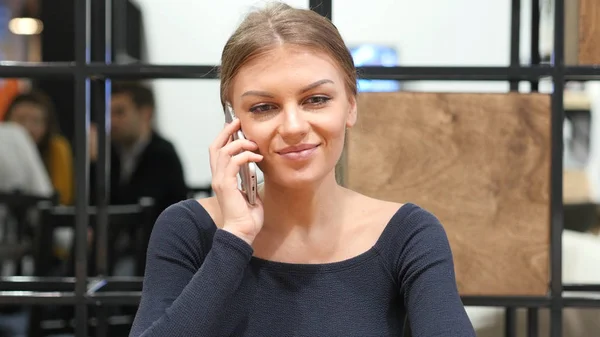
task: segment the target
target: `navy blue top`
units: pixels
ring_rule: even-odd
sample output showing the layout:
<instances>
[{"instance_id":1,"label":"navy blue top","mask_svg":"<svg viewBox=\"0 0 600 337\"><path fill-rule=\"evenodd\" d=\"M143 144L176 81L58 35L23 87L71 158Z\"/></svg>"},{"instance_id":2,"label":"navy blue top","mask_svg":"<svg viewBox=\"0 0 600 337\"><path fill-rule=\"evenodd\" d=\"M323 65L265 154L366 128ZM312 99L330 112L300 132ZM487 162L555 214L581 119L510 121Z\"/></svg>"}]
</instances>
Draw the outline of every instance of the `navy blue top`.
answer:
<instances>
[{"instance_id":1,"label":"navy blue top","mask_svg":"<svg viewBox=\"0 0 600 337\"><path fill-rule=\"evenodd\" d=\"M394 215L373 247L360 255L343 261L323 264L297 264L269 261L254 257L252 247L234 235L218 228L203 207L196 200L186 200L170 206L157 220L149 243L147 264L141 301L130 335L147 337L280 336L351 336L370 337L401 336L406 315L414 337L474 337L475 333L458 294L451 251L444 228L432 214L413 204L404 204Z\"/></svg>"}]
</instances>

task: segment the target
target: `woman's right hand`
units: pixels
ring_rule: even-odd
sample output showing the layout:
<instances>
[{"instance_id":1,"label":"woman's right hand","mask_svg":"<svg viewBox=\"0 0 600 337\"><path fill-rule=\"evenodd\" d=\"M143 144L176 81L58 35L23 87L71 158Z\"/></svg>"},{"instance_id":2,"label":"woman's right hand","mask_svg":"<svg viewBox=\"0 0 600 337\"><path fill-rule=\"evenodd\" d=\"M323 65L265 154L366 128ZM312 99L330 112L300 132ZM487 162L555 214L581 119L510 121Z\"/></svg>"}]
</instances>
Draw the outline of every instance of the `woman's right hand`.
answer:
<instances>
[{"instance_id":1,"label":"woman's right hand","mask_svg":"<svg viewBox=\"0 0 600 337\"><path fill-rule=\"evenodd\" d=\"M258 149L257 143L244 139L232 140L233 133L240 129L240 119L234 119L232 123L227 124L210 146L209 150L212 175L212 187L215 193L221 210L223 221L223 229L239 237L251 245L262 227L264 219L263 205L257 194L256 205L249 205L243 193L238 187L238 180L237 176L241 166L249 162L259 162L263 159L262 155L252 152Z\"/></svg>"}]
</instances>

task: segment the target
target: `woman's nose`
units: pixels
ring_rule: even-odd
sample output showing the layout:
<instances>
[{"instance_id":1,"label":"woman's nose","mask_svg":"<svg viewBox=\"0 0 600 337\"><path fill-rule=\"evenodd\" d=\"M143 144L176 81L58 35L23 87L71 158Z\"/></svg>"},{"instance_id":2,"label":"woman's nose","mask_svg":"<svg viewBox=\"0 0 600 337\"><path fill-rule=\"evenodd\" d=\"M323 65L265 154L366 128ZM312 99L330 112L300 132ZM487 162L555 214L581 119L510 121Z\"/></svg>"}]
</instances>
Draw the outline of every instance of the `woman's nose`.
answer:
<instances>
[{"instance_id":1,"label":"woman's nose","mask_svg":"<svg viewBox=\"0 0 600 337\"><path fill-rule=\"evenodd\" d=\"M280 127L280 132L283 137L299 136L303 137L308 131L310 127L308 122L305 117L304 113L299 108L295 107L290 107L284 109L282 123Z\"/></svg>"}]
</instances>

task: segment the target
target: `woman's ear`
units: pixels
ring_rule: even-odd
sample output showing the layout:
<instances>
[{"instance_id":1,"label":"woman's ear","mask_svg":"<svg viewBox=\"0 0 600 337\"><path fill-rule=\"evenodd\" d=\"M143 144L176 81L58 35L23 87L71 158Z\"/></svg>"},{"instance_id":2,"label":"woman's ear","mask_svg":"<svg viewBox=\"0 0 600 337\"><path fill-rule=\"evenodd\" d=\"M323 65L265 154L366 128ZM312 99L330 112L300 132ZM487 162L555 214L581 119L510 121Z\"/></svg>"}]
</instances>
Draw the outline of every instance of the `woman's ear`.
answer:
<instances>
[{"instance_id":1,"label":"woman's ear","mask_svg":"<svg viewBox=\"0 0 600 337\"><path fill-rule=\"evenodd\" d=\"M346 121L346 128L350 128L356 123L357 119L357 101L356 96L350 96L349 103L349 110Z\"/></svg>"}]
</instances>

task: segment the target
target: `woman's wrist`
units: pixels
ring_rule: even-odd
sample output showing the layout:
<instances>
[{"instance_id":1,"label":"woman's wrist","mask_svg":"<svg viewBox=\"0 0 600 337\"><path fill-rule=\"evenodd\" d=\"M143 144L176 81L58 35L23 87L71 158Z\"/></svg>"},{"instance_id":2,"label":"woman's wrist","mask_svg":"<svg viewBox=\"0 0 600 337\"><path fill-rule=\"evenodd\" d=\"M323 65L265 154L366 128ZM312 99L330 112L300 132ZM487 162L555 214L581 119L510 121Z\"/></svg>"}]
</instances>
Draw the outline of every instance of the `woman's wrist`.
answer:
<instances>
[{"instance_id":1,"label":"woman's wrist","mask_svg":"<svg viewBox=\"0 0 600 337\"><path fill-rule=\"evenodd\" d=\"M228 232L242 240L251 246L255 238L255 236L254 235L250 235L243 233L236 229L226 225L221 229Z\"/></svg>"}]
</instances>

